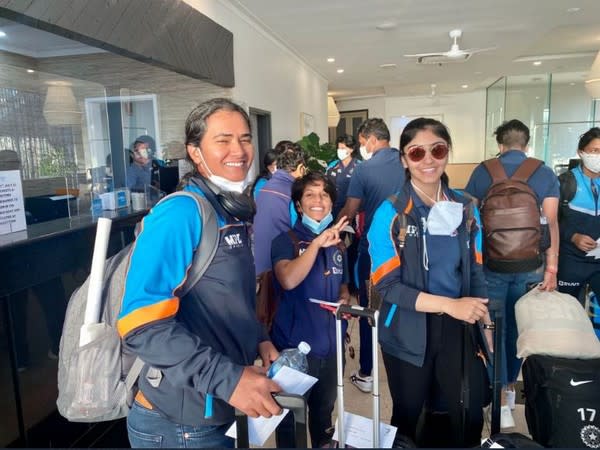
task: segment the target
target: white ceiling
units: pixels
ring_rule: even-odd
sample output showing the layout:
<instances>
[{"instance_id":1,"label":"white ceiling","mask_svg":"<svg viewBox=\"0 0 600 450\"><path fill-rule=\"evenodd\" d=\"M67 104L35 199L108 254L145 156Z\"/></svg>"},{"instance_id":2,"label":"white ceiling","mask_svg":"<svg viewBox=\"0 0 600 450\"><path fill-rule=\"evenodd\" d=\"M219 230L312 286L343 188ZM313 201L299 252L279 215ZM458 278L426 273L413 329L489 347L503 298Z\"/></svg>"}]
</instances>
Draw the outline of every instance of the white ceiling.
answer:
<instances>
[{"instance_id":1,"label":"white ceiling","mask_svg":"<svg viewBox=\"0 0 600 450\"><path fill-rule=\"evenodd\" d=\"M452 93L484 88L505 75L535 75L551 73L566 73L561 77L566 81L581 81L600 49L600 0L301 0L228 0L257 20L329 81L329 92L337 99L373 95L392 95L397 96L430 95L432 82L436 84L436 93ZM473 55L467 62L438 65L417 65L415 59L403 58L404 54L444 51L449 50L451 43L448 32L456 27L464 31L459 43L462 49L492 47L497 49ZM516 58L561 54L544 59L541 66L533 66L532 61L514 62ZM379 31L376 26L388 23L396 26L392 30ZM396 68L382 69L381 64L397 64ZM335 57L335 63L327 63L327 57ZM339 68L345 69L341 75L335 71Z\"/></svg>"}]
</instances>

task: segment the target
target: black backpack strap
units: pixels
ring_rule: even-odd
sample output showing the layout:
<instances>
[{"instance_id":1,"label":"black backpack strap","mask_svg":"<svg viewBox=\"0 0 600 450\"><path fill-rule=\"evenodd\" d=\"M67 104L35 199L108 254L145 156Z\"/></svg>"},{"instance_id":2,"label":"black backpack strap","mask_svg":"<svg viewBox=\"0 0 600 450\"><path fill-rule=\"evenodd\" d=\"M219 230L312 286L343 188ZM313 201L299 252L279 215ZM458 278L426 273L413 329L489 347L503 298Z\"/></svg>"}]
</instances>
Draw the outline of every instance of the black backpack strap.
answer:
<instances>
[{"instance_id":1,"label":"black backpack strap","mask_svg":"<svg viewBox=\"0 0 600 450\"><path fill-rule=\"evenodd\" d=\"M492 179L492 185L500 181L508 179L506 172L499 158L493 158L487 160L482 163L487 170L490 175Z\"/></svg>"},{"instance_id":2,"label":"black backpack strap","mask_svg":"<svg viewBox=\"0 0 600 450\"><path fill-rule=\"evenodd\" d=\"M577 182L573 173L571 170L570 170L563 173L558 177L560 185L560 192L558 214L558 219L561 220L564 216L568 208L569 202L574 198L577 188Z\"/></svg>"},{"instance_id":3,"label":"black backpack strap","mask_svg":"<svg viewBox=\"0 0 600 450\"><path fill-rule=\"evenodd\" d=\"M533 174L543 163L542 161L534 158L526 158L511 177L511 181L512 180L520 181L526 183L527 181Z\"/></svg>"},{"instance_id":4,"label":"black backpack strap","mask_svg":"<svg viewBox=\"0 0 600 450\"><path fill-rule=\"evenodd\" d=\"M297 236L292 229L291 229L286 232L292 241L294 248L294 252L296 258L300 255L300 242Z\"/></svg>"},{"instance_id":5,"label":"black backpack strap","mask_svg":"<svg viewBox=\"0 0 600 450\"><path fill-rule=\"evenodd\" d=\"M403 249L406 241L407 225L408 227L406 214L404 211L404 205L400 205L399 197L396 195L392 195L387 198L392 204L396 210L398 216L399 230L397 238L398 238L399 248Z\"/></svg>"}]
</instances>

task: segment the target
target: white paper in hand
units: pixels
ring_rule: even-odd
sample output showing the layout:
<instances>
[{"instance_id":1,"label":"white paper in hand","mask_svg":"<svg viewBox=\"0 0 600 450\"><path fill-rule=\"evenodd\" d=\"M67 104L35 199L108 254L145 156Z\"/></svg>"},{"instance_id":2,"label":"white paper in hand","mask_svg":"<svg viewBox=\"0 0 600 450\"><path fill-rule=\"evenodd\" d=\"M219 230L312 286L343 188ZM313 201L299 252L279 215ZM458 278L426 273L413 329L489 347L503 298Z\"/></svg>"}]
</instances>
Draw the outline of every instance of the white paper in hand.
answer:
<instances>
[{"instance_id":1,"label":"white paper in hand","mask_svg":"<svg viewBox=\"0 0 600 450\"><path fill-rule=\"evenodd\" d=\"M597 247L590 251L586 253L586 256L594 256L595 259L600 259L600 237L596 242L598 243Z\"/></svg>"},{"instance_id":2,"label":"white paper in hand","mask_svg":"<svg viewBox=\"0 0 600 450\"><path fill-rule=\"evenodd\" d=\"M319 379L283 365L278 371L272 379L281 387L283 392L302 395L310 389ZM257 418L248 418L248 422L249 444L257 446L263 446L265 442L290 410L284 409L281 415L268 418L261 417ZM226 435L233 438L237 438L237 431L235 423L227 430Z\"/></svg>"},{"instance_id":3,"label":"white paper in hand","mask_svg":"<svg viewBox=\"0 0 600 450\"><path fill-rule=\"evenodd\" d=\"M373 448L373 421L372 419L346 412L344 412L344 425L346 445L357 448ZM379 448L392 448L395 436L397 431L397 427L380 422L380 439ZM338 441L338 436L337 421L336 422L336 428L332 439Z\"/></svg>"}]
</instances>

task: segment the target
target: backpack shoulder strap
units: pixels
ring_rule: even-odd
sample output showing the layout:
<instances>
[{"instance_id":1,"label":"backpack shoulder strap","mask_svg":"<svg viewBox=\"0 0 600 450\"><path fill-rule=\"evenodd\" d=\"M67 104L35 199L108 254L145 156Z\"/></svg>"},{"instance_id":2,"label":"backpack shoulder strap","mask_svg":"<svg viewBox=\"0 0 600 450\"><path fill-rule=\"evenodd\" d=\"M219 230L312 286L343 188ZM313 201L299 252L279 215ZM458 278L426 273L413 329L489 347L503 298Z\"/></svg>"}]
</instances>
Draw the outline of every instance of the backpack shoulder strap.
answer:
<instances>
[{"instance_id":1,"label":"backpack shoulder strap","mask_svg":"<svg viewBox=\"0 0 600 450\"><path fill-rule=\"evenodd\" d=\"M492 184L508 179L506 172L499 158L493 158L486 160L482 163L487 170L490 175L492 179Z\"/></svg>"},{"instance_id":2,"label":"backpack shoulder strap","mask_svg":"<svg viewBox=\"0 0 600 450\"><path fill-rule=\"evenodd\" d=\"M577 189L577 183L574 176L573 172L569 170L563 173L559 176L560 190L560 204L565 205L569 203L574 197Z\"/></svg>"},{"instance_id":3,"label":"backpack shoulder strap","mask_svg":"<svg viewBox=\"0 0 600 450\"><path fill-rule=\"evenodd\" d=\"M291 239L294 246L294 254L295 254L297 258L300 254L300 242L297 236L292 229L288 229L287 233Z\"/></svg>"},{"instance_id":4,"label":"backpack shoulder strap","mask_svg":"<svg viewBox=\"0 0 600 450\"><path fill-rule=\"evenodd\" d=\"M392 204L396 210L398 217L399 229L398 236L397 236L400 248L403 249L405 244L406 239L407 227L408 226L406 213L404 211L404 205L401 205L398 196L394 194L388 197L388 199Z\"/></svg>"},{"instance_id":5,"label":"backpack shoulder strap","mask_svg":"<svg viewBox=\"0 0 600 450\"><path fill-rule=\"evenodd\" d=\"M192 191L177 191L162 199L159 203L169 200L177 196L186 196L195 200L200 215L202 219L201 237L200 242L194 252L192 264L188 272L186 280L184 284L179 290L179 296L182 297L187 294L190 290L200 279L206 271L213 259L218 247L219 235L219 229L215 210L206 198Z\"/></svg>"},{"instance_id":6,"label":"backpack shoulder strap","mask_svg":"<svg viewBox=\"0 0 600 450\"><path fill-rule=\"evenodd\" d=\"M514 173L511 178L513 180L520 181L526 183L527 181L533 174L543 163L542 161L534 158L526 158L523 162Z\"/></svg>"}]
</instances>

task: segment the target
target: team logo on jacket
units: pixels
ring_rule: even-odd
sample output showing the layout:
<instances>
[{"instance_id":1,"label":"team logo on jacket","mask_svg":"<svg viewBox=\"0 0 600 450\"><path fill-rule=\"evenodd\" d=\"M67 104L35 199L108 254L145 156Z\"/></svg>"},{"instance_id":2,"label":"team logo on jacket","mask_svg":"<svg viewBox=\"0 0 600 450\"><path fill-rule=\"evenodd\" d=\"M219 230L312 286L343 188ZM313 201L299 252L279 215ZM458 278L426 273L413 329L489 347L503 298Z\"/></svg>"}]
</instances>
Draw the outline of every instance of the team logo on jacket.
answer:
<instances>
[{"instance_id":1,"label":"team logo on jacket","mask_svg":"<svg viewBox=\"0 0 600 450\"><path fill-rule=\"evenodd\" d=\"M333 255L333 262L334 264L332 268L332 273L335 275L339 275L343 274L343 257L342 252L338 249L336 249Z\"/></svg>"},{"instance_id":2,"label":"team logo on jacket","mask_svg":"<svg viewBox=\"0 0 600 450\"><path fill-rule=\"evenodd\" d=\"M586 446L592 448L600 448L600 429L594 425L585 425L581 430L580 435L581 439Z\"/></svg>"},{"instance_id":3,"label":"team logo on jacket","mask_svg":"<svg viewBox=\"0 0 600 450\"><path fill-rule=\"evenodd\" d=\"M224 236L224 239L230 249L243 247L244 243L240 234L241 233L234 233L236 234L231 234Z\"/></svg>"}]
</instances>

